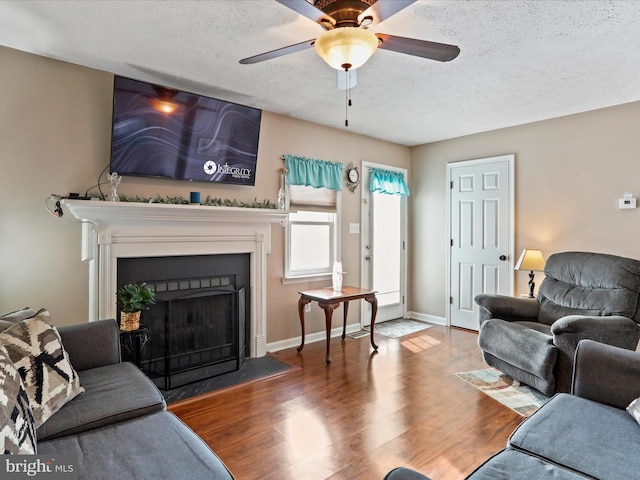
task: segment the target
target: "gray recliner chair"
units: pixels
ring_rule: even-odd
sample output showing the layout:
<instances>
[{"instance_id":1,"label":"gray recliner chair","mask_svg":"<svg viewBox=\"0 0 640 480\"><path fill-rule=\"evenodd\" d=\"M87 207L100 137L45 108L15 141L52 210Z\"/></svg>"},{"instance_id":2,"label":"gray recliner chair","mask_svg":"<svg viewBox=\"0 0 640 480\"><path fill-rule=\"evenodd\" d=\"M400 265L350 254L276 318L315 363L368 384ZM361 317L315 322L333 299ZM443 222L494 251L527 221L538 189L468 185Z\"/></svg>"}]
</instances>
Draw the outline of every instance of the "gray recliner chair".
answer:
<instances>
[{"instance_id":1,"label":"gray recliner chair","mask_svg":"<svg viewBox=\"0 0 640 480\"><path fill-rule=\"evenodd\" d=\"M516 298L507 296L483 294L474 298L480 309L480 328L478 340L485 362L514 379L531 386L548 396L558 392L569 392L575 350L580 339L589 339L631 350L636 349L640 336L640 261L612 255L582 252L564 252L549 256L544 270L545 276L536 299Z\"/></svg>"}]
</instances>

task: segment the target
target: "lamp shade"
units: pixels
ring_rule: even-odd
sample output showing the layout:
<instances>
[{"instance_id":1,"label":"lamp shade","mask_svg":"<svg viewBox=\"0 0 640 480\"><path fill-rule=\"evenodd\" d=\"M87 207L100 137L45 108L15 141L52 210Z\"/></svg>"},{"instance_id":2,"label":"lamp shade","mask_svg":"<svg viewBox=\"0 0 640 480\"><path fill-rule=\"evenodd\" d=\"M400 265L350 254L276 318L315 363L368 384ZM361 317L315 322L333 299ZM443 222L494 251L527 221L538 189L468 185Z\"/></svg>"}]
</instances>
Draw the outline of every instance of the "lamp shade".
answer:
<instances>
[{"instance_id":1,"label":"lamp shade","mask_svg":"<svg viewBox=\"0 0 640 480\"><path fill-rule=\"evenodd\" d=\"M359 68L371 57L377 48L379 41L375 34L364 29L353 27L341 27L322 32L315 41L315 49L319 56L328 64L332 67L338 70L346 70Z\"/></svg>"},{"instance_id":2,"label":"lamp shade","mask_svg":"<svg viewBox=\"0 0 640 480\"><path fill-rule=\"evenodd\" d=\"M524 249L516 265L515 266L515 270L543 271L545 266L545 260L540 250Z\"/></svg>"}]
</instances>

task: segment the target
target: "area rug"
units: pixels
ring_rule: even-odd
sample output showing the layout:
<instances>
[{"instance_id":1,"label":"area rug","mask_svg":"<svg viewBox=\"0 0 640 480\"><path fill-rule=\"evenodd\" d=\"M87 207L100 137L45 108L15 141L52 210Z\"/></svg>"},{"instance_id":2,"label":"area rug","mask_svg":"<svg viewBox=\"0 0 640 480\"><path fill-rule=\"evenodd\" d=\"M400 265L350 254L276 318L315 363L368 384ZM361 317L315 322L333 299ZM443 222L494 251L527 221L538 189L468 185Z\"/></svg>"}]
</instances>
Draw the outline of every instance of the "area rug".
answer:
<instances>
[{"instance_id":1,"label":"area rug","mask_svg":"<svg viewBox=\"0 0 640 480\"><path fill-rule=\"evenodd\" d=\"M160 390L168 405L172 403L237 385L253 381L264 379L278 375L294 369L295 368L284 363L269 355L258 358L250 358L246 359L239 370L207 379L169 390Z\"/></svg>"},{"instance_id":2,"label":"area rug","mask_svg":"<svg viewBox=\"0 0 640 480\"><path fill-rule=\"evenodd\" d=\"M530 416L539 408L550 399L533 388L524 384L520 384L496 369L492 368L455 374L457 376L468 383L524 417Z\"/></svg>"},{"instance_id":3,"label":"area rug","mask_svg":"<svg viewBox=\"0 0 640 480\"><path fill-rule=\"evenodd\" d=\"M386 336L392 338L397 338L424 330L432 327L433 326L423 322L403 318L376 323L374 333ZM363 328L367 333L370 332L370 327L368 326Z\"/></svg>"}]
</instances>

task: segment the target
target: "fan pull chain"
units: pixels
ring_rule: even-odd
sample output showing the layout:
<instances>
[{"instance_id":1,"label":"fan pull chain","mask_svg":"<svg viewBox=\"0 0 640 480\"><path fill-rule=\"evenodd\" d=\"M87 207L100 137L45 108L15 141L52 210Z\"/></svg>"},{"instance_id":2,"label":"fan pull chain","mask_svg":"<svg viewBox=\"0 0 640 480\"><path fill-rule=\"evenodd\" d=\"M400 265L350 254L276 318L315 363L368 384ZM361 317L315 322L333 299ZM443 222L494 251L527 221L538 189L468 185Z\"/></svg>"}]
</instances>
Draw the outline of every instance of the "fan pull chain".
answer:
<instances>
[{"instance_id":1,"label":"fan pull chain","mask_svg":"<svg viewBox=\"0 0 640 480\"><path fill-rule=\"evenodd\" d=\"M345 68L346 85L345 92L345 127L348 127L348 107L352 106L351 95L351 81L350 83L351 76L351 72L349 69L350 65L345 64L344 68Z\"/></svg>"},{"instance_id":2,"label":"fan pull chain","mask_svg":"<svg viewBox=\"0 0 640 480\"><path fill-rule=\"evenodd\" d=\"M349 73L347 69L345 68L345 78L347 85L346 83L345 94L345 127L348 127L348 101L349 81Z\"/></svg>"},{"instance_id":3,"label":"fan pull chain","mask_svg":"<svg viewBox=\"0 0 640 480\"><path fill-rule=\"evenodd\" d=\"M348 104L349 108L350 107L352 106L351 95L352 86L351 85L351 70L349 70L348 73L347 83L349 95Z\"/></svg>"}]
</instances>

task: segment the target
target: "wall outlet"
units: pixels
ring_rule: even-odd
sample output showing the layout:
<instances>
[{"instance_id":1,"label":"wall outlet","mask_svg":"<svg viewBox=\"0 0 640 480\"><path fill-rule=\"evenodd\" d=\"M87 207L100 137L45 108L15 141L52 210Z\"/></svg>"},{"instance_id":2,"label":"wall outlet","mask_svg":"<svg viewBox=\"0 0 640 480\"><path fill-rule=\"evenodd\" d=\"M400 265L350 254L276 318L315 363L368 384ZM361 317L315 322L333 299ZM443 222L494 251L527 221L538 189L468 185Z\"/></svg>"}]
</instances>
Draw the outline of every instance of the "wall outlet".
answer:
<instances>
[{"instance_id":1,"label":"wall outlet","mask_svg":"<svg viewBox=\"0 0 640 480\"><path fill-rule=\"evenodd\" d=\"M306 313L311 311L311 304L309 303L307 304L306 304L304 308Z\"/></svg>"},{"instance_id":2,"label":"wall outlet","mask_svg":"<svg viewBox=\"0 0 640 480\"><path fill-rule=\"evenodd\" d=\"M624 198L618 200L618 208L621 209L631 209L636 208L636 198Z\"/></svg>"}]
</instances>

